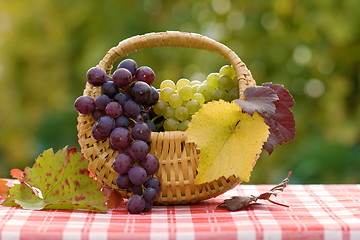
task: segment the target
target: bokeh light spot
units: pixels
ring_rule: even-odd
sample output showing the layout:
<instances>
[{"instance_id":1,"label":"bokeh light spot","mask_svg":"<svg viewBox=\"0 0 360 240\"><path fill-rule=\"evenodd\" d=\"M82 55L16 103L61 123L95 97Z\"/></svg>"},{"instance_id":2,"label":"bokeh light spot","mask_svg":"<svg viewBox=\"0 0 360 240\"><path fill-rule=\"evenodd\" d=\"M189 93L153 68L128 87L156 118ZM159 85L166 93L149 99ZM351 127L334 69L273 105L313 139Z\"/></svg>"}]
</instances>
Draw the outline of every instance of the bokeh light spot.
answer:
<instances>
[{"instance_id":1,"label":"bokeh light spot","mask_svg":"<svg viewBox=\"0 0 360 240\"><path fill-rule=\"evenodd\" d=\"M311 51L308 46L302 45L298 45L295 49L293 53L293 58L296 63L300 65L305 65L310 62L312 55Z\"/></svg>"},{"instance_id":2,"label":"bokeh light spot","mask_svg":"<svg viewBox=\"0 0 360 240\"><path fill-rule=\"evenodd\" d=\"M10 18L6 13L0 12L0 31L4 31L10 28L11 23Z\"/></svg>"},{"instance_id":3,"label":"bokeh light spot","mask_svg":"<svg viewBox=\"0 0 360 240\"><path fill-rule=\"evenodd\" d=\"M318 98L324 94L325 88L325 87L322 81L318 79L311 79L305 84L304 89L304 93L313 98Z\"/></svg>"},{"instance_id":4,"label":"bokeh light spot","mask_svg":"<svg viewBox=\"0 0 360 240\"><path fill-rule=\"evenodd\" d=\"M261 18L261 23L264 28L270 31L271 30L273 30L278 26L279 22L279 21L276 15L272 12L267 12L263 14Z\"/></svg>"},{"instance_id":5,"label":"bokeh light spot","mask_svg":"<svg viewBox=\"0 0 360 240\"><path fill-rule=\"evenodd\" d=\"M210 13L209 8L207 4L203 2L197 2L196 5L195 3L191 9L191 13L193 18L195 19L200 23L202 23L208 20L209 18Z\"/></svg>"},{"instance_id":6,"label":"bokeh light spot","mask_svg":"<svg viewBox=\"0 0 360 240\"><path fill-rule=\"evenodd\" d=\"M202 34L211 38L212 38L217 41L221 41L220 42L227 38L229 34L228 30L224 25L224 24L217 22L208 22L210 23L206 24L202 32Z\"/></svg>"},{"instance_id":7,"label":"bokeh light spot","mask_svg":"<svg viewBox=\"0 0 360 240\"><path fill-rule=\"evenodd\" d=\"M212 7L214 11L218 14L223 15L229 12L230 8L231 8L231 4L230 0L213 0L212 3Z\"/></svg>"},{"instance_id":8,"label":"bokeh light spot","mask_svg":"<svg viewBox=\"0 0 360 240\"><path fill-rule=\"evenodd\" d=\"M227 18L226 24L229 29L234 31L239 30L245 25L245 19L244 14L240 12L235 11L230 13L229 14Z\"/></svg>"}]
</instances>

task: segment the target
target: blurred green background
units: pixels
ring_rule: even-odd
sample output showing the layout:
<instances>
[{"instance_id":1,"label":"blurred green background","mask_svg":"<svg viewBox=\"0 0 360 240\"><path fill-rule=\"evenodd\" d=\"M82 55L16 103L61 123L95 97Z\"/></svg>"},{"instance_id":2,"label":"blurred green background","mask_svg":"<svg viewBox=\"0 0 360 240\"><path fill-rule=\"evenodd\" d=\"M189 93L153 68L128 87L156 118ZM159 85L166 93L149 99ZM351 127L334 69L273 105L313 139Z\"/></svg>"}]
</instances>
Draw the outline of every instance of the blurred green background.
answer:
<instances>
[{"instance_id":1,"label":"blurred green background","mask_svg":"<svg viewBox=\"0 0 360 240\"><path fill-rule=\"evenodd\" d=\"M122 40L135 35L156 31L176 30L201 33L217 40L232 48L247 65L258 83L271 82L285 85L293 95L297 103L294 109L297 125L297 137L295 141L278 146L270 157L264 152L255 169L250 183L274 183L284 178L289 170L293 170L292 183L360 183L360 2L356 0L337 1L333 0L305 1L287 0L264 1L218 0L205 1L185 0L181 1L139 0L127 1L109 0L99 1L93 0L63 1L43 0L0 1L0 177L9 177L9 169L31 167L36 157L44 150L51 147L57 150L65 146L78 147L76 125L77 114L73 107L73 102L83 92L86 71L97 64L108 50ZM216 71L227 62L220 56L200 50L165 48L145 50L131 55L140 65L147 65L153 68L157 75L156 87L164 79L176 80L182 77L203 80L208 73Z\"/></svg>"}]
</instances>

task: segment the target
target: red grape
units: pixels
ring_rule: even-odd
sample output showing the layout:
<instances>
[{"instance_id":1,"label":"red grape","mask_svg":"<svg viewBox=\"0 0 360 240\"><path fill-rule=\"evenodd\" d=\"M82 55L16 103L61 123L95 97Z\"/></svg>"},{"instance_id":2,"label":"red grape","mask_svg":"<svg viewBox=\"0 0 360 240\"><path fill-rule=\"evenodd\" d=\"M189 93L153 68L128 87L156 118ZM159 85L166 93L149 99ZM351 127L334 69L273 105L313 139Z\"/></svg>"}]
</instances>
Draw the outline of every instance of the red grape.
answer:
<instances>
[{"instance_id":1,"label":"red grape","mask_svg":"<svg viewBox=\"0 0 360 240\"><path fill-rule=\"evenodd\" d=\"M146 66L142 66L137 69L135 76L138 81L146 82L146 83L151 86L155 79L155 74L153 70L150 67Z\"/></svg>"},{"instance_id":2,"label":"red grape","mask_svg":"<svg viewBox=\"0 0 360 240\"><path fill-rule=\"evenodd\" d=\"M107 78L106 72L102 69L98 67L93 67L88 70L86 75L88 83L94 86L100 86L104 84L106 82Z\"/></svg>"}]
</instances>

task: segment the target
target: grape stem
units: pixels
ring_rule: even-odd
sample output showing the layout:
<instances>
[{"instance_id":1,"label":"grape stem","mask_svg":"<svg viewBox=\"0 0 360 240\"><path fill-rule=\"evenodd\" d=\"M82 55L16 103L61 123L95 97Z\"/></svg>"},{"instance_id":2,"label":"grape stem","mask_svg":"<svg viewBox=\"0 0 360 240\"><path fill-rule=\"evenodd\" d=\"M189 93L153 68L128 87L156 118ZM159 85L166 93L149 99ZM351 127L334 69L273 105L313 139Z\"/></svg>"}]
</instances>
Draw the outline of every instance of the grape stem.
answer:
<instances>
[{"instance_id":1,"label":"grape stem","mask_svg":"<svg viewBox=\"0 0 360 240\"><path fill-rule=\"evenodd\" d=\"M153 123L159 118L163 116L157 116L155 117L151 120Z\"/></svg>"}]
</instances>

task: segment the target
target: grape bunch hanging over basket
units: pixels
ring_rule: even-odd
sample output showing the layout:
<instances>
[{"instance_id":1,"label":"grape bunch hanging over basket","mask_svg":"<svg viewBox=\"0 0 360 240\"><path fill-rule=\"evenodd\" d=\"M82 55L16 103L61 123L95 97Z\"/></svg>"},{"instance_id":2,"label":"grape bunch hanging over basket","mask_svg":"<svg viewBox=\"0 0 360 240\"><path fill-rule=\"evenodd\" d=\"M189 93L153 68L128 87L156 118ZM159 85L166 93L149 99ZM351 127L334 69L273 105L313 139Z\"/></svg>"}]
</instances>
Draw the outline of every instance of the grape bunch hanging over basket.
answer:
<instances>
[{"instance_id":1,"label":"grape bunch hanging over basket","mask_svg":"<svg viewBox=\"0 0 360 240\"><path fill-rule=\"evenodd\" d=\"M172 205L193 203L214 197L225 192L243 181L247 181L260 153L263 148L271 153L275 145L292 140L295 134L294 124L292 112L287 110L294 105L292 97L283 86L269 83L257 86L250 72L236 54L226 46L202 35L192 33L174 32L161 32L137 36L121 41L118 46L111 48L98 65L89 69L84 93L75 102L75 107L79 113L77 130L82 153L89 161L89 169L98 181L118 191L125 197L129 198L126 209L131 213L149 212L154 204ZM158 90L152 85L155 79L155 72L149 66L138 66L137 62L127 56L139 50L156 47L181 47L201 49L220 54L228 60L229 65L225 65L216 73L211 73L204 82L181 79L176 82L169 80L162 81ZM292 119L285 128L289 135L283 139L277 132L283 121L275 118L277 111L287 111L286 119ZM112 71L114 61L122 59L116 69ZM241 154L240 161L235 155ZM207 136L202 136L207 132L212 132ZM234 161L239 161L234 168Z\"/></svg>"}]
</instances>

